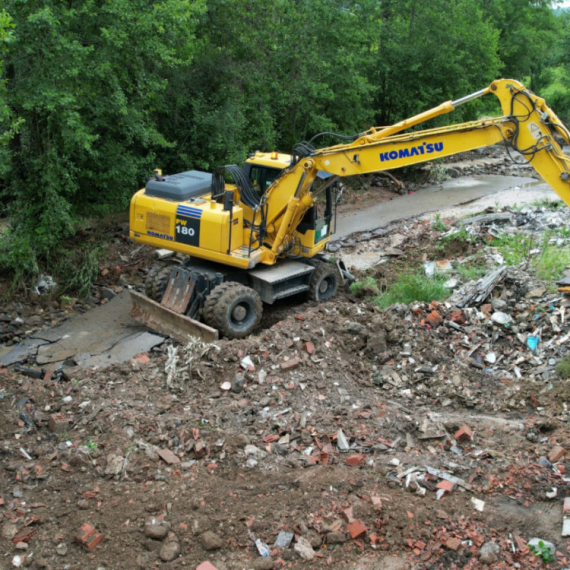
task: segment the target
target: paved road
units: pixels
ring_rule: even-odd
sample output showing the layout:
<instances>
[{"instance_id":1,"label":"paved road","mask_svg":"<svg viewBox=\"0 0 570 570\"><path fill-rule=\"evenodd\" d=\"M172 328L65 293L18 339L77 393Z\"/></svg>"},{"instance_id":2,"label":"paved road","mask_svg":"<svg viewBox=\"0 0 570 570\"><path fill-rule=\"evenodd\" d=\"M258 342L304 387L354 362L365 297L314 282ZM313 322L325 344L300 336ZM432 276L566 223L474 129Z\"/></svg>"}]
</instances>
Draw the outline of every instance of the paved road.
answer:
<instances>
[{"instance_id":1,"label":"paved road","mask_svg":"<svg viewBox=\"0 0 570 570\"><path fill-rule=\"evenodd\" d=\"M394 221L413 217L433 211L437 211L468 202L490 195L499 194L503 191L517 187L523 189L526 185L530 188L538 182L532 178L505 176L482 175L478 176L461 177L446 181L442 184L429 186L411 195L398 196L388 202L383 202L363 210L353 212L337 217L337 230L332 240L339 240L356 231L370 231L385 226Z\"/></svg>"}]
</instances>

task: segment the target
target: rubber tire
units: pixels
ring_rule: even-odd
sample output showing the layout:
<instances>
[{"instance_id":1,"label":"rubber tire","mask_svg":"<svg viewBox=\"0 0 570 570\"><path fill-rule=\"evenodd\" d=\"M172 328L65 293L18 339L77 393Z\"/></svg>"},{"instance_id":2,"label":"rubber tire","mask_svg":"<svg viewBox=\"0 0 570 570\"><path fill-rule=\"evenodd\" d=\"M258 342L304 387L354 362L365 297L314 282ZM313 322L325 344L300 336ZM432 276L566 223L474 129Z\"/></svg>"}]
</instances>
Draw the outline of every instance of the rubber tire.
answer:
<instances>
[{"instance_id":1,"label":"rubber tire","mask_svg":"<svg viewBox=\"0 0 570 570\"><path fill-rule=\"evenodd\" d=\"M339 282L338 273L336 267L330 264L323 262L319 262L316 267L311 277L309 289L309 298L314 301L322 301L327 300L335 296L337 292ZM321 290L323 283L327 283L327 287L325 291Z\"/></svg>"},{"instance_id":2,"label":"rubber tire","mask_svg":"<svg viewBox=\"0 0 570 570\"><path fill-rule=\"evenodd\" d=\"M147 297L159 303L161 302L167 287L174 265L170 263L156 262L150 269L145 281L145 293Z\"/></svg>"},{"instance_id":3,"label":"rubber tire","mask_svg":"<svg viewBox=\"0 0 570 570\"><path fill-rule=\"evenodd\" d=\"M236 282L224 282L213 289L206 299L204 306L204 317L206 324L218 330L220 334L230 339L239 339L248 336L260 322L263 310L261 300L258 294L251 288ZM240 304L246 308L246 317L241 321L236 321L232 316L234 309Z\"/></svg>"}]
</instances>

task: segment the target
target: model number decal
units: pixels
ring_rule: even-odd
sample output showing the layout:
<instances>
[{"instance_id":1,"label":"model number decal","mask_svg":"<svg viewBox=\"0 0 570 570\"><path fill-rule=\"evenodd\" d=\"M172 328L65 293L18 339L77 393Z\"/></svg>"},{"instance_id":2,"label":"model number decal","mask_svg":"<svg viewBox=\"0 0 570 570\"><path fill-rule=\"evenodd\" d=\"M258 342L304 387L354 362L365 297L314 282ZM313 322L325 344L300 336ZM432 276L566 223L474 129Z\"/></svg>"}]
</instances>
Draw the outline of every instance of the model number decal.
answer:
<instances>
[{"instance_id":1,"label":"model number decal","mask_svg":"<svg viewBox=\"0 0 570 570\"><path fill-rule=\"evenodd\" d=\"M199 246L200 236L200 227L201 219L191 216L180 215L178 212L175 218L175 237L176 241L187 245L195 246Z\"/></svg>"},{"instance_id":2,"label":"model number decal","mask_svg":"<svg viewBox=\"0 0 570 570\"><path fill-rule=\"evenodd\" d=\"M176 232L179 234L193 236L195 235L195 229L187 226L187 221L185 221L177 219L176 222Z\"/></svg>"}]
</instances>

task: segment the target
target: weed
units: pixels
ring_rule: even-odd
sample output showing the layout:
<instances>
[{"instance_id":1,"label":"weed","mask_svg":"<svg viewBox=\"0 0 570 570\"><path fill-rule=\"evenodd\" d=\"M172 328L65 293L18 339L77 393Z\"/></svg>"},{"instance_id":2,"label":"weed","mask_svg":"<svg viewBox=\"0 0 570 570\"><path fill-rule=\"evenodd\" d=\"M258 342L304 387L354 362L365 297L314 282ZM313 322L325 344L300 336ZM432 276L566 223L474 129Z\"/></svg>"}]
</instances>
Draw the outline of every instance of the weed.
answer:
<instances>
[{"instance_id":1,"label":"weed","mask_svg":"<svg viewBox=\"0 0 570 570\"><path fill-rule=\"evenodd\" d=\"M477 279L484 276L487 272L487 270L483 264L475 262L471 263L457 264L455 268L456 273L465 281L469 281Z\"/></svg>"},{"instance_id":2,"label":"weed","mask_svg":"<svg viewBox=\"0 0 570 570\"><path fill-rule=\"evenodd\" d=\"M67 305L71 305L73 301L74 300L70 297L65 295L60 296L60 300L63 304Z\"/></svg>"},{"instance_id":3,"label":"weed","mask_svg":"<svg viewBox=\"0 0 570 570\"><path fill-rule=\"evenodd\" d=\"M380 290L377 285L373 277L367 275L362 281L358 281L350 285L350 290L353 295L357 295L359 293L364 289L368 289L377 294L378 295L380 294Z\"/></svg>"},{"instance_id":4,"label":"weed","mask_svg":"<svg viewBox=\"0 0 570 570\"><path fill-rule=\"evenodd\" d=\"M547 564L553 561L554 559L550 549L543 541L539 541L537 545L530 545L529 547L532 553L537 557L542 559L543 563Z\"/></svg>"},{"instance_id":5,"label":"weed","mask_svg":"<svg viewBox=\"0 0 570 570\"><path fill-rule=\"evenodd\" d=\"M563 204L562 200L544 198L539 200L535 201L529 205L537 207L542 207L551 210L555 210L561 208Z\"/></svg>"},{"instance_id":6,"label":"weed","mask_svg":"<svg viewBox=\"0 0 570 570\"><path fill-rule=\"evenodd\" d=\"M558 362L556 366L556 372L560 379L566 379L570 378L570 356L567 356Z\"/></svg>"},{"instance_id":7,"label":"weed","mask_svg":"<svg viewBox=\"0 0 570 570\"><path fill-rule=\"evenodd\" d=\"M440 238L440 243L444 245L452 241L468 243L473 243L475 240L474 236L470 234L464 229L454 232Z\"/></svg>"},{"instance_id":8,"label":"weed","mask_svg":"<svg viewBox=\"0 0 570 570\"><path fill-rule=\"evenodd\" d=\"M451 179L447 172L447 169L443 163L435 163L432 168L430 172L430 180L436 184L440 184L449 179Z\"/></svg>"},{"instance_id":9,"label":"weed","mask_svg":"<svg viewBox=\"0 0 570 570\"><path fill-rule=\"evenodd\" d=\"M98 444L92 440L90 439L85 445L86 448L91 452L93 452L97 450Z\"/></svg>"},{"instance_id":10,"label":"weed","mask_svg":"<svg viewBox=\"0 0 570 570\"><path fill-rule=\"evenodd\" d=\"M436 216L435 221L432 221L432 228L437 231L441 231L442 232L447 231L448 228L442 220L440 215L439 212Z\"/></svg>"},{"instance_id":11,"label":"weed","mask_svg":"<svg viewBox=\"0 0 570 570\"><path fill-rule=\"evenodd\" d=\"M404 274L383 294L375 298L374 301L380 308L386 308L396 303L403 303L408 304L419 301L424 302L439 301L444 299L449 296L450 292L444 285L448 278L448 276L441 274L436 274L431 278L426 276L422 270Z\"/></svg>"},{"instance_id":12,"label":"weed","mask_svg":"<svg viewBox=\"0 0 570 570\"><path fill-rule=\"evenodd\" d=\"M570 251L566 248L553 245L547 243L547 238L545 238L545 242L537 259L533 261L534 271L537 276L541 279L552 281L557 280L565 269L570 265Z\"/></svg>"},{"instance_id":13,"label":"weed","mask_svg":"<svg viewBox=\"0 0 570 570\"><path fill-rule=\"evenodd\" d=\"M503 234L494 238L490 243L491 247L496 247L503 257L507 265L517 265L528 259L531 246L531 240L529 237L518 234Z\"/></svg>"},{"instance_id":14,"label":"weed","mask_svg":"<svg viewBox=\"0 0 570 570\"><path fill-rule=\"evenodd\" d=\"M98 274L99 266L99 261L103 254L105 246L97 246L88 245L69 250L61 249L57 251L55 262L54 273L60 284L60 290L63 292L75 292L79 298L86 298L89 294L92 284L95 280Z\"/></svg>"}]
</instances>

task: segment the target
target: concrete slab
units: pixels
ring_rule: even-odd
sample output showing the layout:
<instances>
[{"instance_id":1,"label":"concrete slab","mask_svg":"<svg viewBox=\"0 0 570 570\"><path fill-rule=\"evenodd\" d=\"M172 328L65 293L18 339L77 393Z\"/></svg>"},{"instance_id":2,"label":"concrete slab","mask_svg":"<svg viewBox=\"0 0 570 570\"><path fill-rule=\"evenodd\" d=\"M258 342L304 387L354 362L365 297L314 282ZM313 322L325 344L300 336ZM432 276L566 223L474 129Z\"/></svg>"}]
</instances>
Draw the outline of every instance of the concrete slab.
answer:
<instances>
[{"instance_id":1,"label":"concrete slab","mask_svg":"<svg viewBox=\"0 0 570 570\"><path fill-rule=\"evenodd\" d=\"M124 291L105 304L84 314L75 317L52 329L38 333L0 358L0 364L6 365L24 361L29 356L35 357L37 364L59 367L66 361L72 361L81 367L106 366L125 361L164 342L164 337L148 332L145 327L133 320L130 315L131 302L128 292Z\"/></svg>"}]
</instances>

